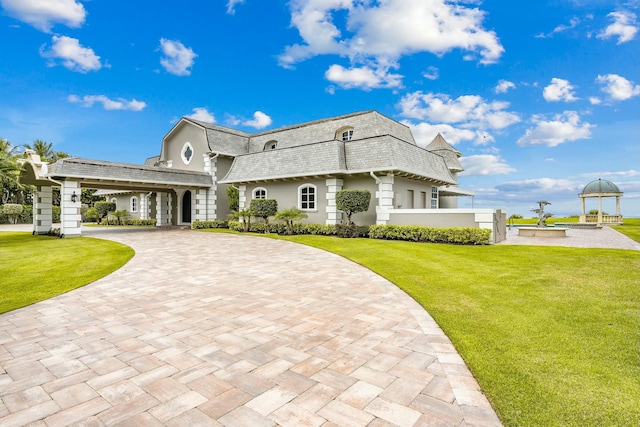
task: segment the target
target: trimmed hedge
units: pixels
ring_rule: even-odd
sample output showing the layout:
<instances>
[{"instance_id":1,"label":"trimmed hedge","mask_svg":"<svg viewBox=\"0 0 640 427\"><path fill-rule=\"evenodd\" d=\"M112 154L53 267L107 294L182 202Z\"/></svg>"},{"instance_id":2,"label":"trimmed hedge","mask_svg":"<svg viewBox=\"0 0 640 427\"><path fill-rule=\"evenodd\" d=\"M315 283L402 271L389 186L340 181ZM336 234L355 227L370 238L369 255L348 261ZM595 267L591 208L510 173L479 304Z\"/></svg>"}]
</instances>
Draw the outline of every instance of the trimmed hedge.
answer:
<instances>
[{"instance_id":1,"label":"trimmed hedge","mask_svg":"<svg viewBox=\"0 0 640 427\"><path fill-rule=\"evenodd\" d=\"M191 227L193 229L200 229L223 228L229 228L228 221L224 220L206 220L204 221L200 220L196 220L192 222Z\"/></svg>"},{"instance_id":2,"label":"trimmed hedge","mask_svg":"<svg viewBox=\"0 0 640 427\"><path fill-rule=\"evenodd\" d=\"M100 224L103 225L113 225L136 226L155 226L158 221L154 218L149 219L129 218L120 218L119 224L117 218L112 217L110 218L104 218Z\"/></svg>"},{"instance_id":3,"label":"trimmed hedge","mask_svg":"<svg viewBox=\"0 0 640 427\"><path fill-rule=\"evenodd\" d=\"M486 245L490 243L491 230L471 227L459 227L439 228L420 226L390 225L374 225L369 228L369 237L374 239L401 240L418 242L441 243L468 245Z\"/></svg>"}]
</instances>

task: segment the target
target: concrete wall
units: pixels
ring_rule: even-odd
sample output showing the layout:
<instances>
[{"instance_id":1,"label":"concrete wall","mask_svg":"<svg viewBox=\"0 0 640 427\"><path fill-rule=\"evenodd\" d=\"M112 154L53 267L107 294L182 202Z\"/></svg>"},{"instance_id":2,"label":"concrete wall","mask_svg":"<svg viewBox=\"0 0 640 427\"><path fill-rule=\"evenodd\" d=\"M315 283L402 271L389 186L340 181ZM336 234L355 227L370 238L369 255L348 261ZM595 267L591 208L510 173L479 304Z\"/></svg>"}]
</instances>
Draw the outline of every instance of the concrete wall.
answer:
<instances>
[{"instance_id":1,"label":"concrete wall","mask_svg":"<svg viewBox=\"0 0 640 427\"><path fill-rule=\"evenodd\" d=\"M434 183L422 181L411 180L401 177L396 176L394 180L394 207L397 209L431 209L431 191L433 186L438 187ZM409 200L410 196L409 190L413 190L413 201ZM424 194L426 206L422 204L423 200L422 193Z\"/></svg>"},{"instance_id":2,"label":"concrete wall","mask_svg":"<svg viewBox=\"0 0 640 427\"><path fill-rule=\"evenodd\" d=\"M431 209L416 209L412 210L406 209L391 210L389 224L400 225L415 225L433 227L476 227L492 230L491 243L498 243L506 238L506 213L501 210L485 209L439 209L435 210Z\"/></svg>"}]
</instances>

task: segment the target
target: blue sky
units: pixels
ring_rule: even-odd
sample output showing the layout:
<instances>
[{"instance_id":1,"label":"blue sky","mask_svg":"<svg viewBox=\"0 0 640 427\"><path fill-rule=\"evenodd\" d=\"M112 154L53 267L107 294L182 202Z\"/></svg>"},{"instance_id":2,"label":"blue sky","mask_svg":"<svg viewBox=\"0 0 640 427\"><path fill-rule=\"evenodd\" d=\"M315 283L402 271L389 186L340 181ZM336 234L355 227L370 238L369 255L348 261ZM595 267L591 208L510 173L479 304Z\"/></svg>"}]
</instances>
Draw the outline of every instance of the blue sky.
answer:
<instances>
[{"instance_id":1,"label":"blue sky","mask_svg":"<svg viewBox=\"0 0 640 427\"><path fill-rule=\"evenodd\" d=\"M461 187L475 191L474 207L500 208L529 217L537 200L551 201L547 211L559 215L580 214L579 191L592 180L602 178L615 182L623 192L622 214L640 217L640 1L568 0L531 1L353 0L292 0L286 3L251 0L166 1L162 0L0 0L0 135L16 146L42 139L53 143L53 149L86 158L136 163L159 153L161 140L182 115L251 132L270 129L361 110L376 110L411 127L418 144L424 146L439 132L463 154ZM616 211L613 198L604 204L605 211ZM460 207L471 207L471 199L462 198ZM586 209L598 208L593 199Z\"/></svg>"}]
</instances>

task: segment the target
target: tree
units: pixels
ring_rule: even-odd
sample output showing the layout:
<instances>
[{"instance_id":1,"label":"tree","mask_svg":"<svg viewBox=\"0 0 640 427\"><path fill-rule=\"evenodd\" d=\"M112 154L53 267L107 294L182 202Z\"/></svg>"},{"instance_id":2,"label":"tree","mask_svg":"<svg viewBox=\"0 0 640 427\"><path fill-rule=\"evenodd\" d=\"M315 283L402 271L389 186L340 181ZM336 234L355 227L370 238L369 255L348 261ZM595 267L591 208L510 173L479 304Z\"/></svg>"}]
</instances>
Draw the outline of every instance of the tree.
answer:
<instances>
[{"instance_id":1,"label":"tree","mask_svg":"<svg viewBox=\"0 0 640 427\"><path fill-rule=\"evenodd\" d=\"M100 223L102 219L102 218L106 217L109 213L110 212L115 211L116 207L116 204L112 202L102 201L98 202L96 202L94 206L98 215L98 223Z\"/></svg>"},{"instance_id":2,"label":"tree","mask_svg":"<svg viewBox=\"0 0 640 427\"><path fill-rule=\"evenodd\" d=\"M40 157L43 162L49 162L53 159L54 155L52 148L53 143L48 143L45 141L38 139L34 141L33 146L29 144L24 144L25 148L35 151Z\"/></svg>"},{"instance_id":3,"label":"tree","mask_svg":"<svg viewBox=\"0 0 640 427\"><path fill-rule=\"evenodd\" d=\"M250 209L256 217L264 218L263 219L266 225L265 233L269 233L269 217L276 215L277 211L277 201L274 199L252 199L250 203Z\"/></svg>"},{"instance_id":4,"label":"tree","mask_svg":"<svg viewBox=\"0 0 640 427\"><path fill-rule=\"evenodd\" d=\"M239 190L238 188L233 186L234 185L230 185L226 187L226 192L228 200L228 205L229 211L233 212L238 211L239 207Z\"/></svg>"},{"instance_id":5,"label":"tree","mask_svg":"<svg viewBox=\"0 0 640 427\"><path fill-rule=\"evenodd\" d=\"M15 224L17 223L18 218L23 211L23 206L20 204L6 204L2 207L3 212L8 216L10 223Z\"/></svg>"},{"instance_id":6,"label":"tree","mask_svg":"<svg viewBox=\"0 0 640 427\"><path fill-rule=\"evenodd\" d=\"M293 227L294 221L298 221L307 218L307 214L303 211L297 208L293 207L276 213L275 219L284 221L286 225L287 230L287 234L292 235L293 233Z\"/></svg>"},{"instance_id":7,"label":"tree","mask_svg":"<svg viewBox=\"0 0 640 427\"><path fill-rule=\"evenodd\" d=\"M0 138L0 203L7 203L12 202L22 204L25 199L24 191L26 187L18 182L18 178L22 168L18 162L18 155L16 152L18 147L13 146L8 140Z\"/></svg>"},{"instance_id":8,"label":"tree","mask_svg":"<svg viewBox=\"0 0 640 427\"><path fill-rule=\"evenodd\" d=\"M347 221L348 225L352 225L351 216L356 213L362 212L366 212L369 208L371 197L371 193L367 190L341 190L336 193L336 205L338 209L344 212L347 216Z\"/></svg>"}]
</instances>

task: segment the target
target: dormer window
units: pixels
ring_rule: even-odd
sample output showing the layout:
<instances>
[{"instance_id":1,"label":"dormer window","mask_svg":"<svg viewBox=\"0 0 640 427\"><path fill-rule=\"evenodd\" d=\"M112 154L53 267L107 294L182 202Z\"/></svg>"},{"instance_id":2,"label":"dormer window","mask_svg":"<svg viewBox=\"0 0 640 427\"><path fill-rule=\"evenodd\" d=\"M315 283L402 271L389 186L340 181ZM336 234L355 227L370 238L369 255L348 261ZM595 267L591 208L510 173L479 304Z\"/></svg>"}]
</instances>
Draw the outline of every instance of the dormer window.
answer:
<instances>
[{"instance_id":1,"label":"dormer window","mask_svg":"<svg viewBox=\"0 0 640 427\"><path fill-rule=\"evenodd\" d=\"M269 141L264 145L264 147L263 151L272 150L276 149L277 145L277 141L273 140Z\"/></svg>"},{"instance_id":2,"label":"dormer window","mask_svg":"<svg viewBox=\"0 0 640 427\"><path fill-rule=\"evenodd\" d=\"M348 141L352 140L354 130L353 127L348 126L350 127L344 127L339 129L336 133L336 139L339 140L344 141Z\"/></svg>"}]
</instances>

